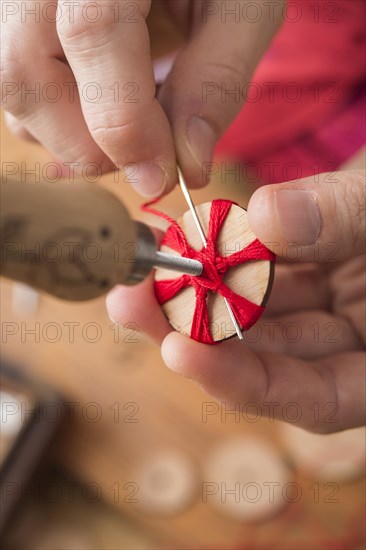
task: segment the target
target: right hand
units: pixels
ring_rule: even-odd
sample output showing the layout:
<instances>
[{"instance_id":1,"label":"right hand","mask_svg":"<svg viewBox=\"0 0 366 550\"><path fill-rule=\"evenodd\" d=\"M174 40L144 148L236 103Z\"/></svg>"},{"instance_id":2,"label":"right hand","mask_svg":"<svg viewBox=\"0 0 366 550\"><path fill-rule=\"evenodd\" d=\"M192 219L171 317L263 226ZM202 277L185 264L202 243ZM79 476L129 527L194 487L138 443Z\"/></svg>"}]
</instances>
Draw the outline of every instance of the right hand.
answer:
<instances>
[{"instance_id":1,"label":"right hand","mask_svg":"<svg viewBox=\"0 0 366 550\"><path fill-rule=\"evenodd\" d=\"M319 433L338 431L363 425L365 418L365 231L365 170L318 175L318 184L312 178L261 187L253 195L248 206L249 223L255 235L264 243L272 243L280 261L276 267L272 293L262 318L244 337L244 342L232 338L215 346L200 343L174 331L168 322L154 295L153 277L134 287L117 287L108 294L107 305L111 320L123 324L133 322L160 344L164 361L171 370L194 381L215 399L231 408L254 403L263 415L273 412L275 419L286 420L282 412L293 403L298 426Z\"/></svg>"}]
</instances>

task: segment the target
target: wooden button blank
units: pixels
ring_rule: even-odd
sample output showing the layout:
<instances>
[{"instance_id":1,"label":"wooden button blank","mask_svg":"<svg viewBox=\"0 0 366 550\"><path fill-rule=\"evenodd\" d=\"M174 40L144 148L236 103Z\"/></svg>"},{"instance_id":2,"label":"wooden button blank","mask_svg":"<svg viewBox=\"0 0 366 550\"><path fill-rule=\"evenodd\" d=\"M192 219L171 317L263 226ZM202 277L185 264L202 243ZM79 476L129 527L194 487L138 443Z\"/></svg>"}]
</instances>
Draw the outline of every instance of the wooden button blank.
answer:
<instances>
[{"instance_id":1,"label":"wooden button blank","mask_svg":"<svg viewBox=\"0 0 366 550\"><path fill-rule=\"evenodd\" d=\"M232 438L216 447L207 458L204 465L204 481L203 492L206 502L217 510L221 514L240 521L253 521L264 520L276 513L286 504L287 485L291 480L289 471L279 455L273 447L264 441L248 437Z\"/></svg>"},{"instance_id":2,"label":"wooden button blank","mask_svg":"<svg viewBox=\"0 0 366 550\"><path fill-rule=\"evenodd\" d=\"M197 472L194 463L183 453L176 451L168 451L149 456L146 462L137 474L137 481L139 489L137 496L138 502L138 507L150 515L170 516L183 512L192 502L197 493Z\"/></svg>"},{"instance_id":3,"label":"wooden button blank","mask_svg":"<svg viewBox=\"0 0 366 550\"><path fill-rule=\"evenodd\" d=\"M265 305L268 298L271 287L274 269L274 263L265 259L257 261L252 261L228 269L223 278L224 283L232 290L257 305ZM233 204L223 224L217 240L217 246L221 255L225 257L241 250L257 238L248 226L247 213L245 209ZM193 316L196 300L194 287L190 287L185 289L161 306L171 325L183 334L190 335ZM219 341L234 336L235 331L223 298L219 294L210 292L208 298L208 307L211 333L214 341ZM198 251L202 249L202 243L191 214L188 210L177 222L182 228L191 247ZM207 232L211 206L210 202L195 207L205 233ZM155 274L155 280L173 279L182 276L178 273L158 268ZM163 245L160 250L177 255L179 254L167 246Z\"/></svg>"},{"instance_id":4,"label":"wooden button blank","mask_svg":"<svg viewBox=\"0 0 366 550\"><path fill-rule=\"evenodd\" d=\"M291 424L281 424L280 431L283 441L298 468L312 477L321 481L338 482L347 482L364 474L366 450L366 429L362 427L331 434L316 434L308 432Z\"/></svg>"}]
</instances>

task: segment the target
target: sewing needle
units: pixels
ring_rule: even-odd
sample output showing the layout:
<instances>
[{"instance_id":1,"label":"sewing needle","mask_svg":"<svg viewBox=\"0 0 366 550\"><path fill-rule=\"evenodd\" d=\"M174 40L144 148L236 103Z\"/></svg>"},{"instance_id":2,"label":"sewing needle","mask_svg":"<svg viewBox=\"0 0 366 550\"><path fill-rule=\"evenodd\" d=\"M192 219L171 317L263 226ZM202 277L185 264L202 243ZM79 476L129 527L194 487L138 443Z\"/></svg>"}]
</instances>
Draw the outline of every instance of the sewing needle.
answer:
<instances>
[{"instance_id":1,"label":"sewing needle","mask_svg":"<svg viewBox=\"0 0 366 550\"><path fill-rule=\"evenodd\" d=\"M201 239L203 246L206 247L207 245L207 240L200 221L195 207L187 187L183 178L183 176L179 167L177 167L179 180L179 184L185 199L188 205L195 223ZM225 303L232 322L236 332L240 341L244 339L240 328L230 305L226 298L224 298Z\"/></svg>"}]
</instances>

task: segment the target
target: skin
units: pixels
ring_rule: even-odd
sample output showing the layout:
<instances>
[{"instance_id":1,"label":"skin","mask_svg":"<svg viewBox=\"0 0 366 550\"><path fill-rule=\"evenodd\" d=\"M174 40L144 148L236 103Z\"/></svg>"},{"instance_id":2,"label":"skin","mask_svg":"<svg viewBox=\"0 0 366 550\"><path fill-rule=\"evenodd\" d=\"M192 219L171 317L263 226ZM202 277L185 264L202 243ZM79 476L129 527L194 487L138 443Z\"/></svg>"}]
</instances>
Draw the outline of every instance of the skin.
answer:
<instances>
[{"instance_id":1,"label":"skin","mask_svg":"<svg viewBox=\"0 0 366 550\"><path fill-rule=\"evenodd\" d=\"M254 25L241 16L239 24L234 17L222 17L221 2L198 0L165 0L161 3L165 13L185 39L185 45L179 52L172 70L160 89L157 98L150 50L149 29L146 19L155 0L140 0L131 3L139 10L129 17L131 0L118 0L119 11L116 16L116 0L103 0L100 4L101 15L83 11L83 2L58 0L59 16L56 25L56 5L35 23L35 16L22 17L22 9L9 16L2 26L2 81L10 85L3 90L2 104L7 113L7 122L12 131L21 137L35 139L45 146L61 163L78 163L73 172L81 172L84 165L91 162L98 163L103 173L133 164L138 166L135 186L143 195L154 196L170 191L177 181L176 166L177 160L189 185L194 188L201 185L201 164L210 161L215 143L243 106L231 95L223 104L220 94L211 95L209 101L202 102L202 87L205 82L225 82L229 89L239 82L243 85L250 80L251 75L281 23L281 9L277 9L272 21L265 15ZM38 83L42 92L50 82L56 83L63 93L58 102L45 101L41 94L37 101L31 94L24 101L20 89L21 82L30 90ZM85 89L93 82L98 84L101 94L100 100L93 102ZM136 103L127 102L123 86L132 82L136 90ZM79 90L71 100L69 90L77 81ZM225 8L231 11L239 2L227 0ZM265 0L257 0L264 15L268 13ZM26 9L31 10L39 2L28 0ZM117 101L114 84L119 83L121 93Z\"/></svg>"},{"instance_id":2,"label":"skin","mask_svg":"<svg viewBox=\"0 0 366 550\"><path fill-rule=\"evenodd\" d=\"M156 342L161 345L162 357L168 368L194 381L216 400L230 406L254 403L262 413L286 421L283 412L290 402L297 406L291 413L298 417L297 425L313 432L327 433L363 425L365 416L365 258L361 255L365 249L365 173L361 170L329 174L320 174L318 183L312 178L259 188L251 198L248 208L249 221L253 231L263 243L275 243L278 260L272 292L265 314L259 323L261 338L256 338L258 327L250 330L244 343L233 338L213 347L202 344L172 330L154 296L152 276L138 286L130 288L116 287L107 297L107 306L112 321L123 323L133 321ZM299 202L298 211L289 209L277 199L279 191L284 189L295 195L292 204L303 199L303 194L309 194L317 209L320 225L315 232L310 210L299 228L298 221L303 210ZM298 336L285 338L283 331L290 324L298 326ZM291 258L296 251L299 258L295 261L286 261L291 251ZM273 332L268 334L269 324ZM298 242L292 238L297 234Z\"/></svg>"},{"instance_id":3,"label":"skin","mask_svg":"<svg viewBox=\"0 0 366 550\"><path fill-rule=\"evenodd\" d=\"M75 3L72 15L69 1L58 0L61 16L55 24L51 5L37 23L33 16L21 17L20 2L11 4L15 11L2 26L2 103L10 129L20 137L38 141L58 159L67 177L67 163L76 163L72 171L81 173L85 164L96 163L103 173L135 163L138 169L134 185L145 196L158 196L171 190L176 182L176 165L178 161L189 187L202 186L201 163L210 161L215 143L243 106L229 95L224 103L219 93L202 102L202 86L208 82L224 82L229 90L236 82L247 83L281 23L281 9L276 10L274 20L263 17L254 25L244 19L223 18L221 8L203 18L208 6L217 5L203 0L161 0L167 15L185 38L185 46L179 51L172 70L156 95L149 41L149 26L146 20L154 0L138 0L138 13L131 24L123 15L131 0L119 0L120 16L115 18L114 0L101 1L102 17L93 24L82 15L82 2ZM282 419L283 406L294 401L301 409L300 427L323 433L358 426L364 422L365 385L364 370L364 262L360 255L364 250L364 173L348 171L332 177L321 175L318 181L306 180L262 188L256 191L249 204L249 221L255 234L265 243L275 243L279 260L271 299L261 322L262 338L247 338L244 344L231 339L213 348L196 342L172 330L154 297L152 276L135 288L116 287L108 296L107 305L112 319L118 322L134 321L161 346L163 359L170 369L193 380L217 400L226 403L257 403L265 415L269 403L276 403L273 416ZM52 81L64 92L56 102L29 95L24 100L20 86L45 88ZM112 87L132 81L138 88L137 103L117 102ZM301 206L304 191L309 192L319 209L320 225L316 233L317 217L302 215L308 211ZM92 103L81 90L94 81L103 90L100 100ZM301 338L292 343L282 335L289 322L300 327ZM276 194L280 188L293 190L291 207L284 208ZM296 261L286 261L289 243L295 243L299 256ZM256 0L264 13L268 13L266 0ZM238 3L234 0L226 0L225 5L228 11ZM27 0L27 9L31 11L39 2ZM269 323L274 328L270 336L264 336ZM330 337L326 327L337 330L334 338ZM309 328L310 324L320 328L317 336ZM335 250L334 261L329 261L329 250ZM68 91L78 85L74 97L64 91ZM314 242L320 253L314 256ZM320 414L314 416L314 402ZM326 422L330 412L334 421Z\"/></svg>"}]
</instances>

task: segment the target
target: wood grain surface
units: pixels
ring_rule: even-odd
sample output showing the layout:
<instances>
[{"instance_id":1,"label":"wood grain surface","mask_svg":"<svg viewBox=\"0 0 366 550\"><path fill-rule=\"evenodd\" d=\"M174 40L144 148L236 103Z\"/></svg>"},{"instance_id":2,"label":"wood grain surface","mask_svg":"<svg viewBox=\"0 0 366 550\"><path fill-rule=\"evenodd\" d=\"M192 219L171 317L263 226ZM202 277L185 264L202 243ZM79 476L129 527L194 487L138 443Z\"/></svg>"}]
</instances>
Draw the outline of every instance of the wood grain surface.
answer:
<instances>
[{"instance_id":1,"label":"wood grain surface","mask_svg":"<svg viewBox=\"0 0 366 550\"><path fill-rule=\"evenodd\" d=\"M224 276L223 282L237 294L246 298L257 305L262 305L264 300L267 295L273 269L273 263L269 261L257 261L242 264L229 269ZM232 205L220 231L217 242L217 247L221 255L226 257L243 249L256 238L249 227L246 210L236 205ZM192 322L196 301L194 288L190 287L183 290L161 307L174 328L187 335L191 332ZM207 303L210 322L210 331L214 341L220 341L235 335L235 329L231 321L229 313L223 298L217 293L209 293ZM202 243L192 216L189 211L176 221L182 228L190 245L197 251L202 250ZM211 202L195 206L205 234L207 234L211 207ZM181 275L165 269L157 269L155 273L155 280L173 279ZM161 251L178 254L164 244Z\"/></svg>"}]
</instances>

